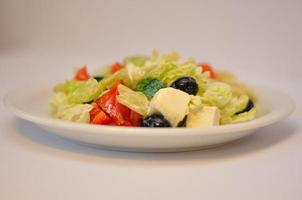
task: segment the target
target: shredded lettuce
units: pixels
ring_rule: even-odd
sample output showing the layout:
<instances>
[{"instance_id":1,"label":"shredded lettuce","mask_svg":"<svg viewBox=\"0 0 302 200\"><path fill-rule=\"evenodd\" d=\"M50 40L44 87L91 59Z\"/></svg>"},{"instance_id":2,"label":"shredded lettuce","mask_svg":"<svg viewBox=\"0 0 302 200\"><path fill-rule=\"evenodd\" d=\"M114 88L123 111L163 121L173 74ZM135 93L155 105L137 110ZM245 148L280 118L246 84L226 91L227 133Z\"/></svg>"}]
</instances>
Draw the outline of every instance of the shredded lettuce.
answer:
<instances>
[{"instance_id":1,"label":"shredded lettuce","mask_svg":"<svg viewBox=\"0 0 302 200\"><path fill-rule=\"evenodd\" d=\"M86 82L85 81L73 80L67 80L63 83L61 83L55 86L54 89L55 92L62 92L66 94L67 95L71 93L81 85L82 85Z\"/></svg>"},{"instance_id":2,"label":"shredded lettuce","mask_svg":"<svg viewBox=\"0 0 302 200\"><path fill-rule=\"evenodd\" d=\"M123 64L125 65L132 64L139 67L143 67L146 61L150 59L148 58L150 57L141 55L137 55L135 56L130 56L125 58Z\"/></svg>"},{"instance_id":3,"label":"shredded lettuce","mask_svg":"<svg viewBox=\"0 0 302 200\"><path fill-rule=\"evenodd\" d=\"M57 85L55 88L55 92L62 92L67 95L67 101L72 104L72 103L76 104L85 103L94 100L98 95L99 94L98 89L98 82L94 79L92 78L86 81L69 80L65 81L65 83Z\"/></svg>"},{"instance_id":4,"label":"shredded lettuce","mask_svg":"<svg viewBox=\"0 0 302 200\"><path fill-rule=\"evenodd\" d=\"M231 115L233 116L227 115L222 113L221 117L220 124L226 124L237 123L245 121L247 121L251 120L255 118L256 114L257 113L256 108L251 109L250 111L238 114L239 115Z\"/></svg>"},{"instance_id":5,"label":"shredded lettuce","mask_svg":"<svg viewBox=\"0 0 302 200\"><path fill-rule=\"evenodd\" d=\"M68 94L68 102L77 104L89 102L97 98L98 94L98 81L97 81L94 79L89 79L82 84L77 87L72 93Z\"/></svg>"},{"instance_id":6,"label":"shredded lettuce","mask_svg":"<svg viewBox=\"0 0 302 200\"><path fill-rule=\"evenodd\" d=\"M193 78L197 81L199 88L199 94L200 94L204 91L205 83L209 82L208 77L207 77L201 73L200 69L193 64L190 64L186 65L179 65L175 68L169 71L164 75L163 82L167 84L167 85L171 85L173 81L174 81L182 77L188 76Z\"/></svg>"},{"instance_id":7,"label":"shredded lettuce","mask_svg":"<svg viewBox=\"0 0 302 200\"><path fill-rule=\"evenodd\" d=\"M122 80L125 85L129 87L131 87L131 80L130 80L128 72L126 68L124 68L122 69L107 77L106 77L100 81L98 85L99 93L101 93L106 90L112 87L116 81L121 80Z\"/></svg>"},{"instance_id":8,"label":"shredded lettuce","mask_svg":"<svg viewBox=\"0 0 302 200\"><path fill-rule=\"evenodd\" d=\"M249 97L246 95L233 95L231 99L227 105L221 109L221 111L224 115L228 115L230 116L234 115L238 112L244 110L248 103Z\"/></svg>"},{"instance_id":9,"label":"shredded lettuce","mask_svg":"<svg viewBox=\"0 0 302 200\"><path fill-rule=\"evenodd\" d=\"M99 76L106 77L111 75L112 73L112 65L107 65L105 66L104 66L100 68L95 71L94 70L93 76Z\"/></svg>"},{"instance_id":10,"label":"shredded lettuce","mask_svg":"<svg viewBox=\"0 0 302 200\"><path fill-rule=\"evenodd\" d=\"M131 63L130 63L126 65L126 69L128 74L129 79L131 83L131 87L134 88L135 88L137 84L144 76L146 72L140 67L138 67L135 65Z\"/></svg>"},{"instance_id":11,"label":"shredded lettuce","mask_svg":"<svg viewBox=\"0 0 302 200\"><path fill-rule=\"evenodd\" d=\"M63 92L56 92L52 98L50 102L50 103L52 114L55 118L72 121L86 123L88 123L90 118L89 113L89 112L92 108L92 106L88 104L71 104L68 102L68 98L66 94Z\"/></svg>"},{"instance_id":12,"label":"shredded lettuce","mask_svg":"<svg viewBox=\"0 0 302 200\"><path fill-rule=\"evenodd\" d=\"M191 100L189 104L189 111L192 112L190 111L194 112L198 110L202 107L202 100L201 96L199 96L189 95L191 96Z\"/></svg>"},{"instance_id":13,"label":"shredded lettuce","mask_svg":"<svg viewBox=\"0 0 302 200\"><path fill-rule=\"evenodd\" d=\"M200 70L196 65L192 64L181 65L176 63L171 62L173 63L166 63L158 65L148 72L146 73L145 77L152 77L160 80L164 82L168 86L172 84L172 82L182 77L187 76L194 78L197 82L199 87L198 95L202 95L204 91L205 85L206 83L210 81L208 77L206 75L202 74Z\"/></svg>"},{"instance_id":14,"label":"shredded lettuce","mask_svg":"<svg viewBox=\"0 0 302 200\"><path fill-rule=\"evenodd\" d=\"M147 98L144 94L140 92L136 92L125 86L121 84L118 86L118 90L119 94L117 97L118 102L124 105L134 111L144 116L148 114L149 110L149 102Z\"/></svg>"},{"instance_id":15,"label":"shredded lettuce","mask_svg":"<svg viewBox=\"0 0 302 200\"><path fill-rule=\"evenodd\" d=\"M63 92L56 92L52 97L50 103L52 113L54 113L58 112L59 108L59 106L68 104L67 95Z\"/></svg>"},{"instance_id":16,"label":"shredded lettuce","mask_svg":"<svg viewBox=\"0 0 302 200\"><path fill-rule=\"evenodd\" d=\"M220 123L223 124L235 123L237 122L249 120L254 118L256 114L256 110L252 110L248 112L239 114L235 114L238 112L242 110L247 106L249 98L247 95L243 94L236 94L232 93L231 87L227 84L220 82L212 82L207 88L204 93L202 97L202 99L203 103L218 107L220 110L221 114L221 118Z\"/></svg>"},{"instance_id":17,"label":"shredded lettuce","mask_svg":"<svg viewBox=\"0 0 302 200\"><path fill-rule=\"evenodd\" d=\"M218 107L220 109L224 108L231 100L232 98L232 94L230 86L224 83L218 82L214 82L210 84L209 84L202 96L203 103Z\"/></svg>"},{"instance_id":18,"label":"shredded lettuce","mask_svg":"<svg viewBox=\"0 0 302 200\"><path fill-rule=\"evenodd\" d=\"M161 80L163 79L166 73L172 70L177 68L177 65L172 63L168 63L166 64L158 65L152 69L147 73L146 73L145 77L150 77L155 78Z\"/></svg>"},{"instance_id":19,"label":"shredded lettuce","mask_svg":"<svg viewBox=\"0 0 302 200\"><path fill-rule=\"evenodd\" d=\"M53 113L53 115L56 119L57 118L65 120L77 122L88 123L90 119L89 111L93 108L92 107L90 104L64 104L66 105L62 105L57 108L57 112Z\"/></svg>"}]
</instances>

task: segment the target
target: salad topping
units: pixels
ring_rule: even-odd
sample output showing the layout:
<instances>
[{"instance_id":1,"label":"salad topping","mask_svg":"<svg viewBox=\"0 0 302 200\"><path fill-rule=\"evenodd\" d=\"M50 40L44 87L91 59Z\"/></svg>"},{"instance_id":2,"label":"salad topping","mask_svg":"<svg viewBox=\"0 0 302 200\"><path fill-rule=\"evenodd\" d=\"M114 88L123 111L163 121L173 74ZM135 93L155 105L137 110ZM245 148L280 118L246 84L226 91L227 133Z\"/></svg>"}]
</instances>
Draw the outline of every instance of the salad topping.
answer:
<instances>
[{"instance_id":1,"label":"salad topping","mask_svg":"<svg viewBox=\"0 0 302 200\"><path fill-rule=\"evenodd\" d=\"M54 89L54 94L50 102L52 111L53 117L60 119L78 122L102 125L129 126L154 127L207 127L241 122L251 120L256 116L255 96L250 88L241 83L232 75L228 73L215 70L212 66L207 63L203 63L197 64L192 58L182 63L179 59L179 55L176 51L160 56L157 51L153 51L151 56L132 56L125 58L123 62L117 62L102 68L93 74L89 75L86 65L77 70L72 80L67 80L63 83L58 84Z\"/></svg>"}]
</instances>

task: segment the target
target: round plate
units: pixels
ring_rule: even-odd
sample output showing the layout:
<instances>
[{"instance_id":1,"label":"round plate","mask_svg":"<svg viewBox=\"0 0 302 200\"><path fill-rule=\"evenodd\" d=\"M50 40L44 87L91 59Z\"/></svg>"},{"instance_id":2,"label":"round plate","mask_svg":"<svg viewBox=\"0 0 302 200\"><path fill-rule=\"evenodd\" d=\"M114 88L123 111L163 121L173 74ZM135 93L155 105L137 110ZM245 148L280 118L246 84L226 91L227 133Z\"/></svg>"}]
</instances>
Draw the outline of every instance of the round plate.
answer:
<instances>
[{"instance_id":1,"label":"round plate","mask_svg":"<svg viewBox=\"0 0 302 200\"><path fill-rule=\"evenodd\" d=\"M50 115L49 101L52 95L52 86L30 85L30 86L19 88L12 91L7 94L4 99L5 105L16 115L21 118L34 123L56 134L85 144L89 144L104 148L126 151L149 152L164 152L185 151L212 147L238 139L251 134L260 128L274 123L288 116L294 110L295 104L288 96L278 91L262 87L258 87L254 88L258 99L257 105L258 109L257 117L251 121L242 123L205 128L155 128L123 127L85 124L53 119Z\"/></svg>"}]
</instances>

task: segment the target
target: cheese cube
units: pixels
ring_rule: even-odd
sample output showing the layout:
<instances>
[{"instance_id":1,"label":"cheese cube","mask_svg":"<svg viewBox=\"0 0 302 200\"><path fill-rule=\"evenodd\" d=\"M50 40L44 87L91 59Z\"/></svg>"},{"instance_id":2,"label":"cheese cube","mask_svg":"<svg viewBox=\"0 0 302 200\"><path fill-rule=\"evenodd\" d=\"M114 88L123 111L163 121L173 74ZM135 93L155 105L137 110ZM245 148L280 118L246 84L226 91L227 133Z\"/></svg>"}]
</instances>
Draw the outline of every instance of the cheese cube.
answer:
<instances>
[{"instance_id":1,"label":"cheese cube","mask_svg":"<svg viewBox=\"0 0 302 200\"><path fill-rule=\"evenodd\" d=\"M161 89L155 94L150 103L150 114L155 113L161 113L170 123L172 127L177 127L178 123L184 119L185 115L189 114L188 113L188 105L191 99L190 95L180 90L169 87L170 88L165 88Z\"/></svg>"},{"instance_id":2,"label":"cheese cube","mask_svg":"<svg viewBox=\"0 0 302 200\"><path fill-rule=\"evenodd\" d=\"M220 112L218 108L214 106L202 106L199 110L190 112L187 117L186 127L195 128L205 127L209 127L219 125L220 116Z\"/></svg>"}]
</instances>

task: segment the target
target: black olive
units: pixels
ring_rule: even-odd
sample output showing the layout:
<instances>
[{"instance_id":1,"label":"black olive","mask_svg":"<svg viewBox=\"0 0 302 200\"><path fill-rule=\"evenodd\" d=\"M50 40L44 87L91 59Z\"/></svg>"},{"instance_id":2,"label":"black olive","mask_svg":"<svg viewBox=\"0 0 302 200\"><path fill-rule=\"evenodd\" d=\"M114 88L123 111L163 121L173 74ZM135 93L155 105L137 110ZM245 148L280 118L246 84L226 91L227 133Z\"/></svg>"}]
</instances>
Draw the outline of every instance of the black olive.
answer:
<instances>
[{"instance_id":1,"label":"black olive","mask_svg":"<svg viewBox=\"0 0 302 200\"><path fill-rule=\"evenodd\" d=\"M171 85L172 88L178 89L187 93L191 95L196 95L198 91L198 85L195 79L191 77L183 77L174 81Z\"/></svg>"},{"instance_id":2,"label":"black olive","mask_svg":"<svg viewBox=\"0 0 302 200\"><path fill-rule=\"evenodd\" d=\"M178 123L177 127L186 127L187 115L186 115L183 120Z\"/></svg>"},{"instance_id":3,"label":"black olive","mask_svg":"<svg viewBox=\"0 0 302 200\"><path fill-rule=\"evenodd\" d=\"M254 105L253 101L249 99L246 108L245 106L245 110L244 108L243 110L236 113L236 115L246 112L250 111L254 106Z\"/></svg>"},{"instance_id":4,"label":"black olive","mask_svg":"<svg viewBox=\"0 0 302 200\"><path fill-rule=\"evenodd\" d=\"M171 127L170 123L165 119L163 115L159 114L154 114L147 116L142 119L141 124L142 127Z\"/></svg>"},{"instance_id":5,"label":"black olive","mask_svg":"<svg viewBox=\"0 0 302 200\"><path fill-rule=\"evenodd\" d=\"M100 81L105 77L100 76L96 76L92 78L96 79L98 82Z\"/></svg>"},{"instance_id":6,"label":"black olive","mask_svg":"<svg viewBox=\"0 0 302 200\"><path fill-rule=\"evenodd\" d=\"M88 102L83 103L86 104L91 104L95 101L93 100L92 100Z\"/></svg>"}]
</instances>

